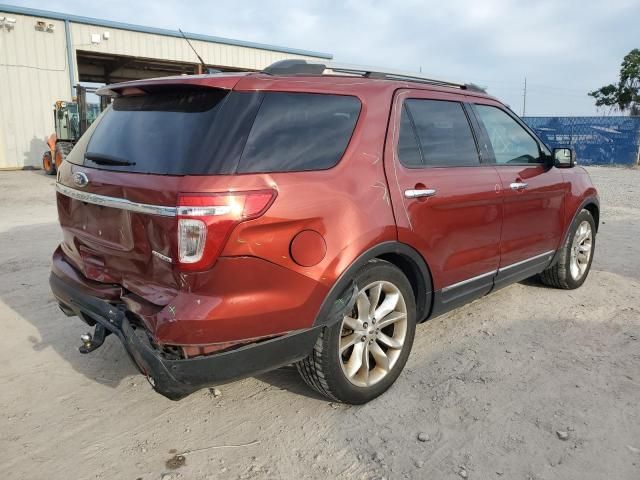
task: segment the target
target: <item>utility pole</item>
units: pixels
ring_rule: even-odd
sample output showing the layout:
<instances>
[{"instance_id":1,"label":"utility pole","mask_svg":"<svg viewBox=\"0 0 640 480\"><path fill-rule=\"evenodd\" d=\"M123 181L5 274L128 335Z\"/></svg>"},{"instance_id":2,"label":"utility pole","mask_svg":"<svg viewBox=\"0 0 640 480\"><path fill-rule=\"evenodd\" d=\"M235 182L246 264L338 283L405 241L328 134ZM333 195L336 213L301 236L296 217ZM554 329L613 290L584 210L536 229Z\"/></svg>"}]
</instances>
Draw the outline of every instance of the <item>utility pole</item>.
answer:
<instances>
[{"instance_id":1,"label":"utility pole","mask_svg":"<svg viewBox=\"0 0 640 480\"><path fill-rule=\"evenodd\" d=\"M526 114L526 105L527 85L527 80L525 76L524 80L523 99L522 114L523 118Z\"/></svg>"}]
</instances>

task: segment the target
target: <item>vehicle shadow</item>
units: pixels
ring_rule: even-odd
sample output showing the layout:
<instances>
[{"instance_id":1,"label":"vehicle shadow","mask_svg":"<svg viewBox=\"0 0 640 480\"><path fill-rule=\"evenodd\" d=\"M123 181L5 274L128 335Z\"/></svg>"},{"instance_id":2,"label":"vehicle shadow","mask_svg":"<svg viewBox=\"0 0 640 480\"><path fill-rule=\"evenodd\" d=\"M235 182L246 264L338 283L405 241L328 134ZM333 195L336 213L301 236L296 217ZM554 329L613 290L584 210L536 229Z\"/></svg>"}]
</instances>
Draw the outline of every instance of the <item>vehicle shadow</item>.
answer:
<instances>
[{"instance_id":1,"label":"vehicle shadow","mask_svg":"<svg viewBox=\"0 0 640 480\"><path fill-rule=\"evenodd\" d=\"M126 378L140 373L130 360L119 340L111 334L100 348L89 354L82 354L77 350L81 344L79 335L94 330L76 317L68 317L60 311L49 289L50 257L60 240L61 234L57 222L17 227L0 233L0 302L36 328L39 334L13 338L12 342L26 342L34 352L41 352L51 348L77 372L104 385L115 388ZM258 375L255 378L274 387L312 398L325 399L304 383L294 366L290 365L276 370Z\"/></svg>"},{"instance_id":2,"label":"vehicle shadow","mask_svg":"<svg viewBox=\"0 0 640 480\"><path fill-rule=\"evenodd\" d=\"M544 284L537 274L533 276L518 282L518 283L524 286L537 288L546 289L553 288Z\"/></svg>"},{"instance_id":3,"label":"vehicle shadow","mask_svg":"<svg viewBox=\"0 0 640 480\"><path fill-rule=\"evenodd\" d=\"M61 312L49 289L50 257L61 237L60 229L57 222L16 227L0 233L0 299L1 307L10 309L37 329L38 335L28 334L22 338L18 335L11 339L13 343L22 342L28 343L33 352L41 352L50 348L71 365L74 370L90 379L114 388L118 386L123 379L137 373L136 367L132 364L118 339L113 336L108 337L103 346L91 354L83 355L77 350L80 345L80 335L93 329L76 317L69 318ZM18 325L17 331L30 330Z\"/></svg>"},{"instance_id":4,"label":"vehicle shadow","mask_svg":"<svg viewBox=\"0 0 640 480\"><path fill-rule=\"evenodd\" d=\"M254 376L258 380L268 384L279 389L288 391L295 394L322 401L327 401L327 398L321 395L305 383L294 365L289 365L275 370Z\"/></svg>"}]
</instances>

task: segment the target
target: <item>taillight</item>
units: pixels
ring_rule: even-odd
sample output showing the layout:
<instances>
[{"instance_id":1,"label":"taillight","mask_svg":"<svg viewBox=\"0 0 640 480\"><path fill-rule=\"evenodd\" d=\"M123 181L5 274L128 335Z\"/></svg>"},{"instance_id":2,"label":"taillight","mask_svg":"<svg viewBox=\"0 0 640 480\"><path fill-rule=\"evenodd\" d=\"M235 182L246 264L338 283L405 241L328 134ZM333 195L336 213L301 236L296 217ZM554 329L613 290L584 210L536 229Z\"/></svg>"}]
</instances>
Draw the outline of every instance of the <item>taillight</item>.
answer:
<instances>
[{"instance_id":1,"label":"taillight","mask_svg":"<svg viewBox=\"0 0 640 480\"><path fill-rule=\"evenodd\" d=\"M207 230L206 224L201 220L184 218L186 219L179 219L179 261L183 264L190 264L195 263L201 260L203 255Z\"/></svg>"},{"instance_id":2,"label":"taillight","mask_svg":"<svg viewBox=\"0 0 640 480\"><path fill-rule=\"evenodd\" d=\"M275 198L276 192L272 190L261 190L259 191L226 193L222 194L197 194L185 193L179 195L178 204L178 264L182 270L202 270L211 266L219 255L232 229L241 222L259 217L267 210Z\"/></svg>"}]
</instances>

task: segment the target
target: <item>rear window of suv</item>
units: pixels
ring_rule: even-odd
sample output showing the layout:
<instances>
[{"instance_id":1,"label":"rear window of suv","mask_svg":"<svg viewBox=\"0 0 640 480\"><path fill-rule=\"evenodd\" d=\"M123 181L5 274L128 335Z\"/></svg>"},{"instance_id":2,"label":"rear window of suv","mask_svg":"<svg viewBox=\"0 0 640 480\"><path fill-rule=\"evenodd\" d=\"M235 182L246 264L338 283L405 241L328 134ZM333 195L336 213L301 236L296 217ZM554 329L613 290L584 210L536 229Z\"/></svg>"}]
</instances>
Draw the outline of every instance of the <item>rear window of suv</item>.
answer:
<instances>
[{"instance_id":1,"label":"rear window of suv","mask_svg":"<svg viewBox=\"0 0 640 480\"><path fill-rule=\"evenodd\" d=\"M142 173L180 175L199 175L320 170L330 168L337 164L348 145L360 112L360 101L354 96L303 93L265 92L239 92L199 87L174 87L169 90L157 90L144 95L118 97L98 121L92 132L85 151L70 156L69 161L95 168Z\"/></svg>"},{"instance_id":2,"label":"rear window of suv","mask_svg":"<svg viewBox=\"0 0 640 480\"><path fill-rule=\"evenodd\" d=\"M190 89L181 91L158 92L146 95L118 97L114 101L111 109L105 112L89 141L85 155L85 165L99 168L148 173L178 174L191 172L191 162L203 156L212 157L203 144L202 139L206 139L228 93L223 90Z\"/></svg>"}]
</instances>

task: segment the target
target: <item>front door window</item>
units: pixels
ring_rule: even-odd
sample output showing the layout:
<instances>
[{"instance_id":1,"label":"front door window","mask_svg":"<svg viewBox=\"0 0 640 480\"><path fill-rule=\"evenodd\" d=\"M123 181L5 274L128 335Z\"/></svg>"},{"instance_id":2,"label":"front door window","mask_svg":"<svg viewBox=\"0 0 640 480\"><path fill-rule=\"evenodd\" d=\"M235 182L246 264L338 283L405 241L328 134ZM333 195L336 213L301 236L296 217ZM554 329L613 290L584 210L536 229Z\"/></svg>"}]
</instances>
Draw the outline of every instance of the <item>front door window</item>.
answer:
<instances>
[{"instance_id":1,"label":"front door window","mask_svg":"<svg viewBox=\"0 0 640 480\"><path fill-rule=\"evenodd\" d=\"M502 110L496 107L485 105L475 105L476 111L486 130L491 143L497 164L532 164L543 163L537 141L520 125L510 116Z\"/></svg>"}]
</instances>

